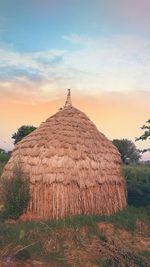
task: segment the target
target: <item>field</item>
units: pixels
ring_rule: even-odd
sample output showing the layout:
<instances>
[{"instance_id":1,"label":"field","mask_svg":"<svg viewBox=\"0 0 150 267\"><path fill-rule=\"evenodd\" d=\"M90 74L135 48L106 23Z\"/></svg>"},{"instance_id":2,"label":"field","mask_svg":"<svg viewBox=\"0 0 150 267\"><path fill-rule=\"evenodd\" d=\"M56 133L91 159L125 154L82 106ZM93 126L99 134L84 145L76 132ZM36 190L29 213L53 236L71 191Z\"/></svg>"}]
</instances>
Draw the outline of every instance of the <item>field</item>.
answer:
<instances>
[{"instance_id":1,"label":"field","mask_svg":"<svg viewBox=\"0 0 150 267\"><path fill-rule=\"evenodd\" d=\"M14 266L49 266L54 267L69 266L94 267L98 266L105 267L124 267L128 266L143 267L148 267L150 260L150 171L150 166L144 166L138 165L136 166L124 166L124 173L126 178L128 194L128 208L111 216L77 216L73 218L67 218L63 220L55 221L22 222L18 220L15 224L12 220L4 222L2 218L0 220L0 260L5 265L7 261ZM6 161L0 162L1 171Z\"/></svg>"}]
</instances>

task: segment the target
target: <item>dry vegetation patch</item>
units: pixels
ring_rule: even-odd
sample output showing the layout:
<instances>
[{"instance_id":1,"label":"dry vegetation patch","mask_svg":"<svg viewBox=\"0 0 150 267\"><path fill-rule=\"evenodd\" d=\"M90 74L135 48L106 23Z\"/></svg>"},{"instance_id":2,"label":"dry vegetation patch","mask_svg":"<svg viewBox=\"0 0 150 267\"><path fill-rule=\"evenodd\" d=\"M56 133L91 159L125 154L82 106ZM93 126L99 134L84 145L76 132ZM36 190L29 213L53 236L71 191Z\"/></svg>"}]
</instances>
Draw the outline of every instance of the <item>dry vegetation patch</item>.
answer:
<instances>
[{"instance_id":1,"label":"dry vegetation patch","mask_svg":"<svg viewBox=\"0 0 150 267\"><path fill-rule=\"evenodd\" d=\"M0 228L0 244L1 252L0 256L2 261L6 260L8 256L18 264L20 261L22 265L14 265L17 266L40 266L45 267L49 266L55 267L66 266L94 267L98 266L107 267L148 267L149 257L149 251L148 242L150 241L150 237L147 235L149 227L148 217L146 217L147 211L138 212L138 209L128 208L128 210L122 211L119 216L118 214L106 217L94 216L91 217L85 216L76 217L58 221L36 222L18 222L15 224L1 223ZM125 229L120 217L126 218L125 214L128 215L128 221L132 222L133 218L137 217L136 222L134 225L135 228ZM142 231L138 231L142 228L142 224L146 225L145 226ZM141 219L140 214L142 215L143 221ZM37 265L34 264L36 260Z\"/></svg>"}]
</instances>

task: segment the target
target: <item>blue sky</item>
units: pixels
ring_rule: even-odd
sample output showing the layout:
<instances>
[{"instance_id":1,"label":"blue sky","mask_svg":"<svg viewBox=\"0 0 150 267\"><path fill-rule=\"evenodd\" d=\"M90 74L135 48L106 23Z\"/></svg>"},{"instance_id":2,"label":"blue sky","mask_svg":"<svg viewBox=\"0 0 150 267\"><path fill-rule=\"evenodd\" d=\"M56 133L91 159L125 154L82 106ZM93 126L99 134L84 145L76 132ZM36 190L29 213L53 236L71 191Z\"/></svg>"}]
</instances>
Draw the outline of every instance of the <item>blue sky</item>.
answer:
<instances>
[{"instance_id":1,"label":"blue sky","mask_svg":"<svg viewBox=\"0 0 150 267\"><path fill-rule=\"evenodd\" d=\"M52 100L61 97L64 92L68 87L73 89L75 96L83 96L91 98L100 99L104 92L110 99L113 93L119 102L125 97L130 98L130 95L140 98L137 102L145 110L137 128L143 124L148 118L149 114L145 117L147 109L148 98L150 101L150 0L145 0L75 0L0 0L0 97L10 97L24 104L42 101ZM133 131L132 138L135 134Z\"/></svg>"},{"instance_id":2,"label":"blue sky","mask_svg":"<svg viewBox=\"0 0 150 267\"><path fill-rule=\"evenodd\" d=\"M147 11L147 0L141 1L141 5L138 7L137 2L140 2L139 0L126 1L127 5L123 4L124 1L114 0L110 1L106 0L105 1L91 0L84 1L76 0L59 0L54 1L50 0L26 0L28 1L20 0L1 0L0 5L1 40L2 45L7 45L12 47L18 51L37 51L57 48L62 49L62 48L73 49L62 37L65 35L78 34L92 37L99 36L110 36L114 34L130 34L149 35L149 27L145 25L150 22L149 18L149 14ZM144 7L143 12L140 6Z\"/></svg>"},{"instance_id":3,"label":"blue sky","mask_svg":"<svg viewBox=\"0 0 150 267\"><path fill-rule=\"evenodd\" d=\"M137 0L125 1L117 0L107 1L89 0L85 1L73 0L59 0L54 1L50 0L0 0L0 46L2 58L0 65L0 78L2 81L15 79L22 77L35 81L41 79L48 80L52 78L62 80L62 86L67 85L66 79L77 88L76 80L79 76L83 87L87 88L85 81L89 76L89 89L94 91L96 86L97 91L104 90L149 90L149 84L150 80L149 75L150 39L150 5L148 0ZM116 85L117 76L120 77ZM106 77L109 75L110 83ZM95 86L90 87L93 83Z\"/></svg>"},{"instance_id":4,"label":"blue sky","mask_svg":"<svg viewBox=\"0 0 150 267\"><path fill-rule=\"evenodd\" d=\"M7 0L5 1L1 1L1 8L0 8L2 28L4 27L4 30L2 34L2 41L8 44L13 45L13 47L19 51L36 51L48 49L59 48L64 48L71 49L73 48L63 39L63 35L69 35L73 33L82 34L93 34L93 29L96 33L97 29L93 27L102 20L102 13L100 8L96 18L96 9L94 13L94 9L93 1L80 1L78 0L74 1L70 0L54 1L43 0L45 1L34 0L28 1ZM95 2L97 7L96 1Z\"/></svg>"}]
</instances>

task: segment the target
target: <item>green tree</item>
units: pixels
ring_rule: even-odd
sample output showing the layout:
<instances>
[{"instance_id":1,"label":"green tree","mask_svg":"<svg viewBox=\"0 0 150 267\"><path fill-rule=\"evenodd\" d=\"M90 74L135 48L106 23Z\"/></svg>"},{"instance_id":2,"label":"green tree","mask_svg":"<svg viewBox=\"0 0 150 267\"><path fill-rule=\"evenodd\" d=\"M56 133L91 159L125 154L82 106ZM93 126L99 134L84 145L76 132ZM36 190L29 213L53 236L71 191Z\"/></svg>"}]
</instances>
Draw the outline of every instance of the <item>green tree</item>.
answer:
<instances>
[{"instance_id":1,"label":"green tree","mask_svg":"<svg viewBox=\"0 0 150 267\"><path fill-rule=\"evenodd\" d=\"M115 146L116 146L119 151L121 155L121 160L122 158L123 163L137 163L141 157L140 152L136 147L134 143L130 140L126 139L115 139L112 141Z\"/></svg>"},{"instance_id":2,"label":"green tree","mask_svg":"<svg viewBox=\"0 0 150 267\"><path fill-rule=\"evenodd\" d=\"M36 127L28 125L24 125L20 127L17 131L17 132L12 135L12 139L14 139L14 144L18 143L20 141L26 136L36 129Z\"/></svg>"},{"instance_id":3,"label":"green tree","mask_svg":"<svg viewBox=\"0 0 150 267\"><path fill-rule=\"evenodd\" d=\"M140 137L139 137L134 140L136 141L141 141L139 140L143 141L146 140L150 140L150 119L149 119L145 122L147 123L140 128L145 131L144 132ZM146 149L145 149L141 151L143 153L149 151L150 151L150 148Z\"/></svg>"}]
</instances>

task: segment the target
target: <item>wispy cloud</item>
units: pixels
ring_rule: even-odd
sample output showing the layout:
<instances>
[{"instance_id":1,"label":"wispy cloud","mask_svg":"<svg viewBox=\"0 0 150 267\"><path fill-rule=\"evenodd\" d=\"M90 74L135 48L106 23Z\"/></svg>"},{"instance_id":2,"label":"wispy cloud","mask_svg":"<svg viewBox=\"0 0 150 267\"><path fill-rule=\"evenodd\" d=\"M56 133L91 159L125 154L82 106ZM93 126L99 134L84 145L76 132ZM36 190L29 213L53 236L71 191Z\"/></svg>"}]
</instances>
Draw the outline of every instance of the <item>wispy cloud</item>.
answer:
<instances>
[{"instance_id":1,"label":"wispy cloud","mask_svg":"<svg viewBox=\"0 0 150 267\"><path fill-rule=\"evenodd\" d=\"M72 51L62 50L52 50L27 53L21 53L8 49L0 49L0 56L1 60L0 65L0 78L1 82L0 86L0 90L4 92L8 92L8 87L13 88L14 92L25 90L26 94L35 90L45 97L47 93L56 90L60 91L67 87L71 87L79 91L88 95L97 94L102 91L127 91L142 90L149 91L150 77L150 40L147 38L140 38L136 36L115 36L110 38L91 38L87 36L73 34L68 36L64 36L66 42L71 42L76 49ZM29 91L25 89L30 87Z\"/></svg>"},{"instance_id":2,"label":"wispy cloud","mask_svg":"<svg viewBox=\"0 0 150 267\"><path fill-rule=\"evenodd\" d=\"M14 51L2 49L0 49L0 56L1 60L0 64L0 68L9 67L16 69L31 71L38 71L36 72L43 75L47 75L47 71L48 71L52 70L51 66L55 67L55 64L59 64L63 55L64 55L65 51L57 50L44 51L29 53L21 53ZM14 75L15 77L15 72Z\"/></svg>"}]
</instances>

